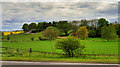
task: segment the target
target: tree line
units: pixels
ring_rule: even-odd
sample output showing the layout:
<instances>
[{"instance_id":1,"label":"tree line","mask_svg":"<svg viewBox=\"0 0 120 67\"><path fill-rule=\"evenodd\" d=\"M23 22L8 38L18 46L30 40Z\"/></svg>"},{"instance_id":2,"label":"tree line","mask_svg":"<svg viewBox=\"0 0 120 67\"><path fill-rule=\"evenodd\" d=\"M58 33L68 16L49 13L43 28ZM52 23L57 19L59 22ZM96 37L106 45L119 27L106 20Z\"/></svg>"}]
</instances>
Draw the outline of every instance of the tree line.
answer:
<instances>
[{"instance_id":1,"label":"tree line","mask_svg":"<svg viewBox=\"0 0 120 67\"><path fill-rule=\"evenodd\" d=\"M63 32L65 36L69 35L71 33L73 35L77 35L77 31L78 31L80 27L86 26L87 29L89 33L88 34L89 37L101 37L101 33L104 26L109 27L111 27L108 29L114 29L114 33L115 31L117 35L120 36L120 24L117 22L116 21L112 23L108 23L110 22L104 18L99 18L101 19L93 19L89 20L83 19L79 21L75 20L71 21L72 22L68 21L60 21L46 22L39 22L38 24L34 23L28 24L27 23L23 24L22 29L26 32L34 33L43 31L48 27L50 26L55 27L59 30L62 35Z\"/></svg>"}]
</instances>

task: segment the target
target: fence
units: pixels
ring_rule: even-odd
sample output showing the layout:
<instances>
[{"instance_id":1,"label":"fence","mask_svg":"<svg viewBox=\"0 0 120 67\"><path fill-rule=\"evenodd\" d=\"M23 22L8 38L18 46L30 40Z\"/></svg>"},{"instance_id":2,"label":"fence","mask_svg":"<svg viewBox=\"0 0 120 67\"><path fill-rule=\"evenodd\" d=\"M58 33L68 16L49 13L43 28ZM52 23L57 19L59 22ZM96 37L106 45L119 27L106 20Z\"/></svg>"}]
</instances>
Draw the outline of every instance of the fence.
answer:
<instances>
[{"instance_id":1,"label":"fence","mask_svg":"<svg viewBox=\"0 0 120 67\"><path fill-rule=\"evenodd\" d=\"M60 55L67 55L62 53L57 53L47 52L35 51L33 51L31 47L28 51L28 49L20 49L16 48L4 47L0 47L1 48L2 48L6 50L4 51L9 52L8 49L15 49L16 52L19 52L20 50L24 50L29 52L29 55L31 55L31 53L36 52L43 54L47 54ZM81 54L79 55L92 56L120 56L120 54ZM0 49L0 51L1 50L3 49Z\"/></svg>"},{"instance_id":2,"label":"fence","mask_svg":"<svg viewBox=\"0 0 120 67\"><path fill-rule=\"evenodd\" d=\"M5 52L9 52L8 49L15 49L16 52L19 52L21 50L28 51L30 55L31 53L36 52L43 54L55 54L60 55L64 55L66 54L58 53L46 52L37 51L33 51L31 47L29 50L27 49L20 49L16 48L4 47L0 47L1 48L3 48L7 51Z\"/></svg>"}]
</instances>

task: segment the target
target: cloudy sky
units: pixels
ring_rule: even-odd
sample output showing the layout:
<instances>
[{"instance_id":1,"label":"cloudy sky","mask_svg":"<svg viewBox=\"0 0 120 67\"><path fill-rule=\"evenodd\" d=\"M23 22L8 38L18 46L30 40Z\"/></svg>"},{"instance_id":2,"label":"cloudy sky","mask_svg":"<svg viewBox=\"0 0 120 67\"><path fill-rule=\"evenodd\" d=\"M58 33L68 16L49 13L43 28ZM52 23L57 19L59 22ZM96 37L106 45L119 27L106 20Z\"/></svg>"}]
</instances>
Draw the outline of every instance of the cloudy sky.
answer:
<instances>
[{"instance_id":1,"label":"cloudy sky","mask_svg":"<svg viewBox=\"0 0 120 67\"><path fill-rule=\"evenodd\" d=\"M118 3L114 3L100 2L58 2L60 3L56 2L26 2L28 3L24 2L13 2L15 3L9 2L4 3L6 2L2 3L2 19L3 21L2 26L2 30L12 30L21 29L23 23L30 22L34 22L38 23L36 22L48 21L46 22L53 21L66 20L70 21L74 20L89 19L97 19L102 18L102 17L107 19L110 22L118 21Z\"/></svg>"}]
</instances>

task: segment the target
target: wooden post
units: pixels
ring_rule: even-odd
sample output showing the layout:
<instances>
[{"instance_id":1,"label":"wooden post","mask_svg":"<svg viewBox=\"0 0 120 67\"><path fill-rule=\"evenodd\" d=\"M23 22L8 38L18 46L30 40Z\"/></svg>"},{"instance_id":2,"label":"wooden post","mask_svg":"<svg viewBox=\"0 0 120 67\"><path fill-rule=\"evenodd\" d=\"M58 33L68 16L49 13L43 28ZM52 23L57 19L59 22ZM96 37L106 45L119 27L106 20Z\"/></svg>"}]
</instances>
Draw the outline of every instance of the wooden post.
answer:
<instances>
[{"instance_id":1,"label":"wooden post","mask_svg":"<svg viewBox=\"0 0 120 67\"><path fill-rule=\"evenodd\" d=\"M30 54L29 54L30 56L32 52L32 48L30 48Z\"/></svg>"},{"instance_id":2,"label":"wooden post","mask_svg":"<svg viewBox=\"0 0 120 67\"><path fill-rule=\"evenodd\" d=\"M8 49L6 46L6 51L7 53Z\"/></svg>"},{"instance_id":3,"label":"wooden post","mask_svg":"<svg viewBox=\"0 0 120 67\"><path fill-rule=\"evenodd\" d=\"M19 49L17 49L17 52L19 52Z\"/></svg>"}]
</instances>

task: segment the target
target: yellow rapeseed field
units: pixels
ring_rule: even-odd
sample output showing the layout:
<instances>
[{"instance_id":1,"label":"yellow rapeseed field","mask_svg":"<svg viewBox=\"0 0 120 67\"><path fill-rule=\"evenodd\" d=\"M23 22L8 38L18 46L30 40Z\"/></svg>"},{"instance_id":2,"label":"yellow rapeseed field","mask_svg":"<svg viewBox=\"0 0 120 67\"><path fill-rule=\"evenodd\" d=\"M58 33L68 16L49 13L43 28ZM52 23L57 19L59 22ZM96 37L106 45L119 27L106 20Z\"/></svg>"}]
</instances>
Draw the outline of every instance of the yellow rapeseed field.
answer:
<instances>
[{"instance_id":1,"label":"yellow rapeseed field","mask_svg":"<svg viewBox=\"0 0 120 67\"><path fill-rule=\"evenodd\" d=\"M11 31L9 32L3 32L3 35L7 35L16 34L24 33L24 31Z\"/></svg>"}]
</instances>

